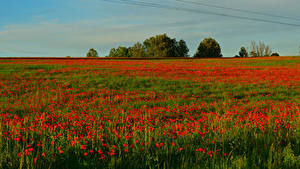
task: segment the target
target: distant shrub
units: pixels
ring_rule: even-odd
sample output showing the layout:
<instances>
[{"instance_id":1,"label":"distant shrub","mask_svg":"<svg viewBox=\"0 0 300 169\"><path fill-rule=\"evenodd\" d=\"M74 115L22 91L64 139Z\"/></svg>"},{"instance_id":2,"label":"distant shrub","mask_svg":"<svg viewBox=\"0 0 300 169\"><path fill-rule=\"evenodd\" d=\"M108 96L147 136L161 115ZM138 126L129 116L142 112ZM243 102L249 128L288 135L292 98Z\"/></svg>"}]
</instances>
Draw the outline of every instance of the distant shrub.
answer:
<instances>
[{"instance_id":1,"label":"distant shrub","mask_svg":"<svg viewBox=\"0 0 300 169\"><path fill-rule=\"evenodd\" d=\"M215 58L222 57L221 50L221 48L219 44L215 39L211 38L206 38L200 43L196 53L195 53L194 57L200 58L198 57L207 58Z\"/></svg>"},{"instance_id":2,"label":"distant shrub","mask_svg":"<svg viewBox=\"0 0 300 169\"><path fill-rule=\"evenodd\" d=\"M88 52L86 56L87 57L91 58L92 57L99 57L97 51L95 49L91 48Z\"/></svg>"},{"instance_id":3,"label":"distant shrub","mask_svg":"<svg viewBox=\"0 0 300 169\"><path fill-rule=\"evenodd\" d=\"M244 57L248 57L248 53L245 47L241 47L240 51L239 52L239 57L244 58Z\"/></svg>"},{"instance_id":4,"label":"distant shrub","mask_svg":"<svg viewBox=\"0 0 300 169\"><path fill-rule=\"evenodd\" d=\"M277 53L272 53L271 56L281 56Z\"/></svg>"}]
</instances>

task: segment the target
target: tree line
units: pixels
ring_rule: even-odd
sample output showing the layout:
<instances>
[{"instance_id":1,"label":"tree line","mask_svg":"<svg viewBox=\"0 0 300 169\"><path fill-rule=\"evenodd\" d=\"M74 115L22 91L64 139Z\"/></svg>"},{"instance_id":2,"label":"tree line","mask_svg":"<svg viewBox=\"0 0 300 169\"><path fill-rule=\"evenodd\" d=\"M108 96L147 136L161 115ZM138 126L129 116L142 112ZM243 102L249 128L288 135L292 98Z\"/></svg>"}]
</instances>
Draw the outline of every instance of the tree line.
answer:
<instances>
[{"instance_id":1,"label":"tree line","mask_svg":"<svg viewBox=\"0 0 300 169\"><path fill-rule=\"evenodd\" d=\"M188 54L189 50L187 46L185 41L181 39L178 42L175 38L171 38L166 34L160 34L146 39L143 43L137 42L132 46L128 47L120 46L117 48L112 48L109 53L106 57L117 58L142 58L146 57L150 58L161 57L190 57ZM199 45L196 52L192 57L199 58L217 58L222 57L221 48L219 44L215 39L211 38L205 38ZM242 57L242 58L251 56L252 57L275 56L279 56L279 53L272 53L271 47L261 42L257 43L254 41L252 41L251 46L251 50L249 53L245 47L241 47L240 52L234 57ZM89 50L86 56L89 57L98 57L98 52L93 48Z\"/></svg>"},{"instance_id":2,"label":"tree line","mask_svg":"<svg viewBox=\"0 0 300 169\"><path fill-rule=\"evenodd\" d=\"M258 42L253 41L252 40L250 49L251 49L250 53L248 53L247 49L245 47L241 47L241 48L238 55L234 56L236 57L240 57L242 58L251 56L252 57L262 57L275 56L279 56L278 52L272 53L271 47L262 42L256 43Z\"/></svg>"},{"instance_id":3,"label":"tree line","mask_svg":"<svg viewBox=\"0 0 300 169\"><path fill-rule=\"evenodd\" d=\"M165 34L161 34L163 35L158 35L145 40L143 43L138 42L131 47L125 47L121 46L117 48L112 48L109 53L110 54L106 57L126 57L130 58L130 57L134 58L151 57L188 57L188 54L189 50L184 40L182 40L176 41L176 39L172 39Z\"/></svg>"}]
</instances>

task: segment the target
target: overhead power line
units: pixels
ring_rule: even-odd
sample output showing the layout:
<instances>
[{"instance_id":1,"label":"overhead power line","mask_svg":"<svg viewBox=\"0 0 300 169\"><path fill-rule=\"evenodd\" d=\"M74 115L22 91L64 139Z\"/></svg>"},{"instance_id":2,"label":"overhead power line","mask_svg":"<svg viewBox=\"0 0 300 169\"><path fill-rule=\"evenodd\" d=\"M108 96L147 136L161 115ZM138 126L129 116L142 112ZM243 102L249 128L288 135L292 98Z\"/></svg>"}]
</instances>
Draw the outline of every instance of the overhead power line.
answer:
<instances>
[{"instance_id":1,"label":"overhead power line","mask_svg":"<svg viewBox=\"0 0 300 169\"><path fill-rule=\"evenodd\" d=\"M280 18L285 19L289 19L293 20L300 21L300 19L298 18L289 17L289 16L278 15L267 13L256 11L248 10L239 8L225 7L220 5L216 5L202 2L198 2L185 0L175 0L175 1L187 4L191 4L196 5L210 7L221 9L224 9L234 11L246 13L258 15L272 17Z\"/></svg>"},{"instance_id":2,"label":"overhead power line","mask_svg":"<svg viewBox=\"0 0 300 169\"><path fill-rule=\"evenodd\" d=\"M112 3L123 4L139 6L156 8L173 10L182 11L191 13L195 13L209 15L220 16L225 17L238 19L245 20L257 21L261 22L277 24L284 25L292 26L296 27L300 27L300 24L283 22L279 21L274 21L266 19L243 16L240 16L223 13L220 13L195 9L183 7L177 7L169 5L154 3L155 2L151 2L128 0L101 0L99 1L103 1Z\"/></svg>"}]
</instances>

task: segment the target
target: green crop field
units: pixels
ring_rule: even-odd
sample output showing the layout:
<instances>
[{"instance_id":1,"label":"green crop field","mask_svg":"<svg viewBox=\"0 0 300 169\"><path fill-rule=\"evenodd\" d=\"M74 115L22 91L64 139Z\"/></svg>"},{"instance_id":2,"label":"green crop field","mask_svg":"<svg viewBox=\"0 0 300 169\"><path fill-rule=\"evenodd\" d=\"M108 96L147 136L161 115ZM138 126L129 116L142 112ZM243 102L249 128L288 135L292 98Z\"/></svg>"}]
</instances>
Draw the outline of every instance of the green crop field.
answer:
<instances>
[{"instance_id":1,"label":"green crop field","mask_svg":"<svg viewBox=\"0 0 300 169\"><path fill-rule=\"evenodd\" d=\"M271 57L267 58L219 59L122 60L80 59L0 59L0 168L157 168L250 168L300 168L300 134L299 130L300 76L300 57Z\"/></svg>"}]
</instances>

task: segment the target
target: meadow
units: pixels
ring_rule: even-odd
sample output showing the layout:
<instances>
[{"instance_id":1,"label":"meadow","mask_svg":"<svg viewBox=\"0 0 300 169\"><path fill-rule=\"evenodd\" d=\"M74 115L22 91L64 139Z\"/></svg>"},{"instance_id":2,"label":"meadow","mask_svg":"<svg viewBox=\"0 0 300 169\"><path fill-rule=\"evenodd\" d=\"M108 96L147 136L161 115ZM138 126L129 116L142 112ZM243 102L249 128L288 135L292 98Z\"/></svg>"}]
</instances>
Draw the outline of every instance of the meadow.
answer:
<instances>
[{"instance_id":1,"label":"meadow","mask_svg":"<svg viewBox=\"0 0 300 169\"><path fill-rule=\"evenodd\" d=\"M300 57L267 57L269 58L215 59L118 60L84 59L0 59L0 168L144 168L271 168L300 168L300 134L299 130L300 76Z\"/></svg>"}]
</instances>

